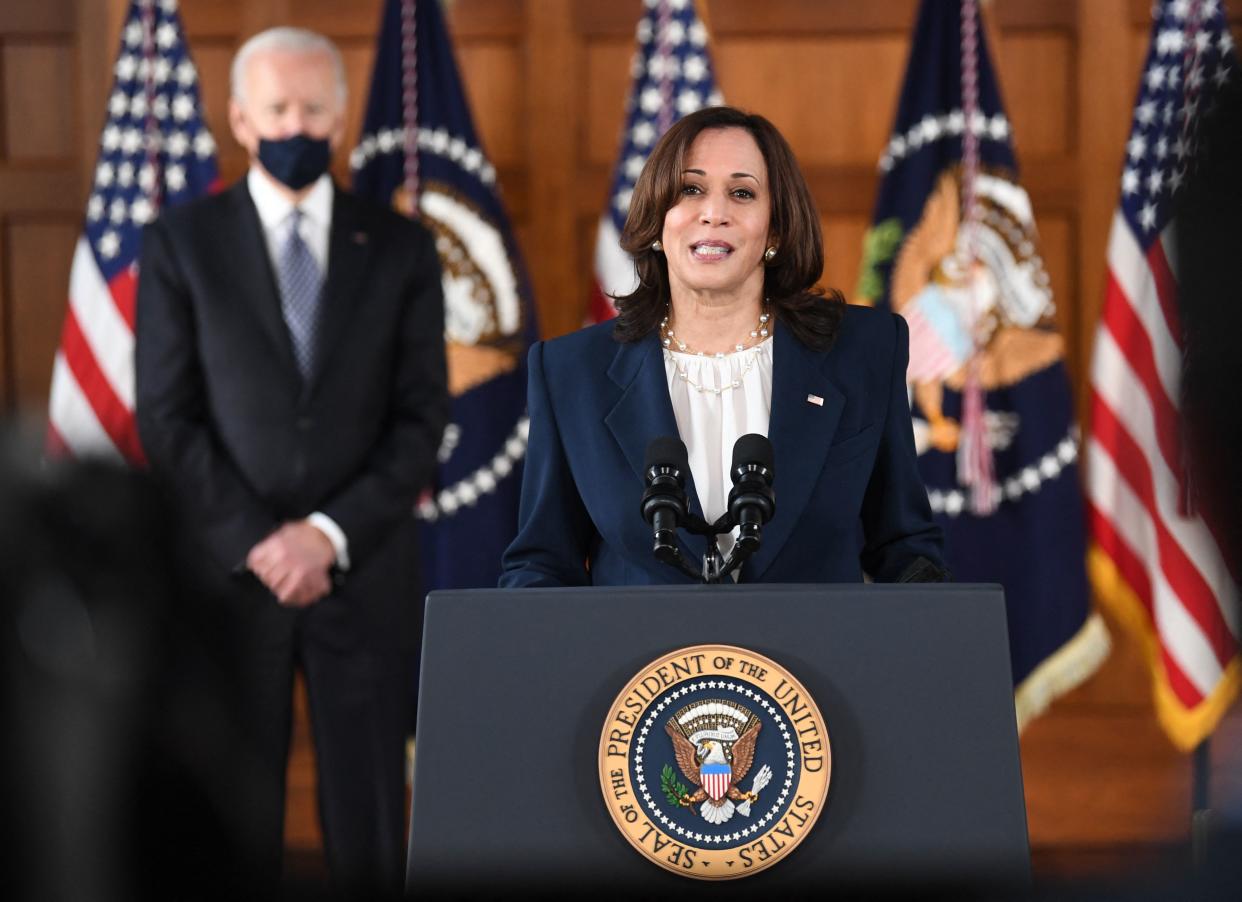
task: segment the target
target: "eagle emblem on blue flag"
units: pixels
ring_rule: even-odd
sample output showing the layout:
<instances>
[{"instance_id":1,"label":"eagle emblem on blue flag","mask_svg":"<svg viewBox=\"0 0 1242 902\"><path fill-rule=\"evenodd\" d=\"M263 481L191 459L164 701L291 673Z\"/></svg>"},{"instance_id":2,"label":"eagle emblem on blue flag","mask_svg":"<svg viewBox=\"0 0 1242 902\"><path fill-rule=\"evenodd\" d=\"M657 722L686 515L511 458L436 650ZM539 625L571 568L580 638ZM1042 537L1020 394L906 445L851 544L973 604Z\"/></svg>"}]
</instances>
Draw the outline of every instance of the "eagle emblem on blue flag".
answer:
<instances>
[{"instance_id":1,"label":"eagle emblem on blue flag","mask_svg":"<svg viewBox=\"0 0 1242 902\"><path fill-rule=\"evenodd\" d=\"M900 313L909 328L908 386L916 448L931 511L945 531L946 562L958 581L1002 583L1005 590L1016 713L1020 727L1039 714L1054 698L1086 680L1108 653L1109 639L1103 621L1091 611L1085 568L1084 512L1078 470L1078 430L1050 276L1044 262L1031 199L1021 185L1012 136L975 0L922 0L892 132L879 160L880 182L871 226L865 238L856 300Z\"/></svg>"},{"instance_id":2,"label":"eagle emblem on blue flag","mask_svg":"<svg viewBox=\"0 0 1242 902\"><path fill-rule=\"evenodd\" d=\"M350 157L356 192L418 220L433 233L441 266L451 419L440 446L437 480L417 505L416 516L422 521L424 577L426 590L496 585L501 554L515 533L528 426L525 410L525 352L537 335L530 282L497 184L497 174L476 131L439 1L386 0L377 44L371 90L361 136Z\"/></svg>"},{"instance_id":3,"label":"eagle emblem on blue flag","mask_svg":"<svg viewBox=\"0 0 1242 902\"><path fill-rule=\"evenodd\" d=\"M500 375L516 369L526 345L523 336L525 311L520 281L497 221L477 204L445 183L427 182L420 187L417 216L434 233L441 263L445 310L446 347L450 393L456 398ZM403 186L394 191L392 206L407 215L414 216L414 198Z\"/></svg>"},{"instance_id":4,"label":"eagle emblem on blue flag","mask_svg":"<svg viewBox=\"0 0 1242 902\"><path fill-rule=\"evenodd\" d=\"M960 220L960 167L951 166L941 174L926 201L919 220L902 243L893 265L890 297L895 310L906 318L910 331L910 364L906 376L921 416L915 419L916 442L923 453L930 447L949 454L957 450L960 432L958 422L945 414L943 396L945 386L960 394L965 385L968 367L977 348L979 375L984 391L1008 387L1064 358L1064 342L1056 327L1050 282L1040 254L1031 205L1026 191L999 169L977 175L975 189L983 211L973 235L975 246L972 262L968 262ZM1005 449L1019 425L1017 412L987 411L987 442L992 449Z\"/></svg>"}]
</instances>

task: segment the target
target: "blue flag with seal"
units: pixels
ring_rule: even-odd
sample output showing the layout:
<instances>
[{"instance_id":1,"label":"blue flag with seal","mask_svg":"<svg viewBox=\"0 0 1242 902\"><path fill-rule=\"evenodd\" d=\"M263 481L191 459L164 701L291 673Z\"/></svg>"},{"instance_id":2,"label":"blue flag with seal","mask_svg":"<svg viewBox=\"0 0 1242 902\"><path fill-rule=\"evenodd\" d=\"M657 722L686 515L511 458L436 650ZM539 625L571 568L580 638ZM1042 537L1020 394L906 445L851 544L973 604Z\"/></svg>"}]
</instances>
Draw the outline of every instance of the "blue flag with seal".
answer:
<instances>
[{"instance_id":1,"label":"blue flag with seal","mask_svg":"<svg viewBox=\"0 0 1242 902\"><path fill-rule=\"evenodd\" d=\"M417 218L434 233L443 271L451 416L440 450L438 482L415 510L423 524L425 589L495 586L499 576L500 556L515 532L521 476L527 436L525 351L537 335L529 279L497 188L496 173L477 137L438 0L386 0L362 136L350 159L355 192Z\"/></svg>"},{"instance_id":2,"label":"blue flag with seal","mask_svg":"<svg viewBox=\"0 0 1242 902\"><path fill-rule=\"evenodd\" d=\"M1085 519L1077 464L1079 440L1064 354L1029 197L1019 183L1008 121L980 27L976 0L922 0L892 137L880 159L881 184L871 227L866 236L857 298L903 314L910 326L910 364L907 374L920 466L934 514L947 533L947 562L958 582L998 582L1005 587L1017 716L1020 727L1093 673L1110 649L1107 629L1090 607L1085 568Z\"/></svg>"}]
</instances>

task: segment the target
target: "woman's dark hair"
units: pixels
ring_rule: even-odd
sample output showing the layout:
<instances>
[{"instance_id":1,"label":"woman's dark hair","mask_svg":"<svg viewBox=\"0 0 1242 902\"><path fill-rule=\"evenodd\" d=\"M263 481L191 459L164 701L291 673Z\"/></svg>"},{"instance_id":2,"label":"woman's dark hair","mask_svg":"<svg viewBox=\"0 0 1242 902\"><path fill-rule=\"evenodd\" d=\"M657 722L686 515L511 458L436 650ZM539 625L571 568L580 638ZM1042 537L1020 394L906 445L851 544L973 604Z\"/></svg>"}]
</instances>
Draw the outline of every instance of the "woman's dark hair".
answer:
<instances>
[{"instance_id":1,"label":"woman's dark hair","mask_svg":"<svg viewBox=\"0 0 1242 902\"><path fill-rule=\"evenodd\" d=\"M825 292L815 287L823 272L823 244L818 214L809 189L789 145L767 118L730 107L709 107L682 118L667 131L651 153L633 191L628 215L621 237L621 246L635 260L640 284L631 294L615 297L618 313L613 333L618 341L635 342L654 332L664 315L670 297L666 256L650 247L662 235L665 215L680 200L686 156L693 141L703 130L741 128L753 137L765 161L770 185L770 231L778 248L776 256L766 267L764 292L774 313L804 345L823 351L832 345L845 307L840 291Z\"/></svg>"}]
</instances>

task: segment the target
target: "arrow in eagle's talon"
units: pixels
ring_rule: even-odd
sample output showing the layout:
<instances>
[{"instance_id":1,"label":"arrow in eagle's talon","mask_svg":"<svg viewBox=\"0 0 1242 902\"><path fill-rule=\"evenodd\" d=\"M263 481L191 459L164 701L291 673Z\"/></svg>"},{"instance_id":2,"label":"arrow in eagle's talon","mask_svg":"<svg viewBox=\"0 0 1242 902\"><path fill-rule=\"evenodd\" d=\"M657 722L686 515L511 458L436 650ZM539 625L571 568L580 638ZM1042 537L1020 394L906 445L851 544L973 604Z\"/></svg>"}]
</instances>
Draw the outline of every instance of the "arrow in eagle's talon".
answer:
<instances>
[{"instance_id":1,"label":"arrow in eagle's talon","mask_svg":"<svg viewBox=\"0 0 1242 902\"><path fill-rule=\"evenodd\" d=\"M745 793L746 801L740 803L737 807L738 812L749 817L751 802L758 802L758 793L770 782L772 774L771 769L766 763L753 780L751 790Z\"/></svg>"}]
</instances>

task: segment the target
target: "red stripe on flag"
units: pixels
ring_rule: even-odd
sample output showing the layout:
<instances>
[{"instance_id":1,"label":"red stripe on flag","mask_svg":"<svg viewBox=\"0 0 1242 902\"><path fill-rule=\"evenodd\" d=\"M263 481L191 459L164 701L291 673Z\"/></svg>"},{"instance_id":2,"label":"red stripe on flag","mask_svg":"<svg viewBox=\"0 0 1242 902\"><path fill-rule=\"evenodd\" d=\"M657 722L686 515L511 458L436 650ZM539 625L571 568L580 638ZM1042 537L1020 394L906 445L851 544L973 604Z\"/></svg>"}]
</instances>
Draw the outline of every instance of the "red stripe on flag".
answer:
<instances>
[{"instance_id":1,"label":"red stripe on flag","mask_svg":"<svg viewBox=\"0 0 1242 902\"><path fill-rule=\"evenodd\" d=\"M1160 649L1161 664L1164 670L1169 687L1180 703L1188 709L1196 707L1204 700L1205 696L1191 682L1169 653L1161 636Z\"/></svg>"},{"instance_id":2,"label":"red stripe on flag","mask_svg":"<svg viewBox=\"0 0 1242 902\"><path fill-rule=\"evenodd\" d=\"M1180 318L1177 307L1177 284L1165 253L1162 241L1156 239L1146 252L1146 259L1154 280L1158 299L1170 336L1180 351L1182 347L1182 334L1180 324Z\"/></svg>"},{"instance_id":3,"label":"red stripe on flag","mask_svg":"<svg viewBox=\"0 0 1242 902\"><path fill-rule=\"evenodd\" d=\"M1141 386L1151 403L1157 440L1166 463L1180 486L1185 484L1179 440L1178 413L1176 406L1165 390L1156 365L1152 340L1110 268L1107 282L1106 295L1101 322L1112 334L1117 345L1140 380Z\"/></svg>"},{"instance_id":4,"label":"red stripe on flag","mask_svg":"<svg viewBox=\"0 0 1242 902\"><path fill-rule=\"evenodd\" d=\"M589 313L591 322L598 323L612 319L617 315L610 298L606 296L597 282L593 282L593 287Z\"/></svg>"},{"instance_id":5,"label":"red stripe on flag","mask_svg":"<svg viewBox=\"0 0 1242 902\"><path fill-rule=\"evenodd\" d=\"M1111 559L1119 572L1143 607L1147 617L1146 630L1158 637L1154 621L1151 584L1146 568L1141 560L1114 528L1108 517L1088 501L1088 522L1092 537L1101 550ZM1188 708L1193 707L1202 701L1203 696L1189 680L1162 642L1158 641L1160 658L1170 686L1180 702Z\"/></svg>"},{"instance_id":6,"label":"red stripe on flag","mask_svg":"<svg viewBox=\"0 0 1242 902\"><path fill-rule=\"evenodd\" d=\"M1154 629L1153 593L1149 574L1143 562L1115 529L1111 519L1088 500L1088 521L1092 537L1114 562L1118 570L1142 605L1147 617L1148 625Z\"/></svg>"},{"instance_id":7,"label":"red stripe on flag","mask_svg":"<svg viewBox=\"0 0 1242 902\"><path fill-rule=\"evenodd\" d=\"M1211 587L1172 534L1158 508L1151 467L1143 450L1134 440L1114 412L1098 394L1093 393L1092 415L1093 437L1107 452L1151 519L1156 533L1156 549L1141 549L1147 552L1156 551L1160 570L1184 609L1199 626L1212 648L1220 667L1224 669L1236 652L1235 644Z\"/></svg>"},{"instance_id":8,"label":"red stripe on flag","mask_svg":"<svg viewBox=\"0 0 1242 902\"><path fill-rule=\"evenodd\" d=\"M126 322L132 333L135 329L136 291L136 264L124 268L107 284L113 300L118 310Z\"/></svg>"},{"instance_id":9,"label":"red stripe on flag","mask_svg":"<svg viewBox=\"0 0 1242 902\"><path fill-rule=\"evenodd\" d=\"M72 452L52 420L49 420L45 439L45 449L48 456L52 458L65 458L72 457Z\"/></svg>"},{"instance_id":10,"label":"red stripe on flag","mask_svg":"<svg viewBox=\"0 0 1242 902\"><path fill-rule=\"evenodd\" d=\"M145 464L145 456L139 443L133 414L119 398L95 358L77 322L71 303L65 317L61 346L66 362L81 390L93 409L101 425L125 459L135 465Z\"/></svg>"}]
</instances>

